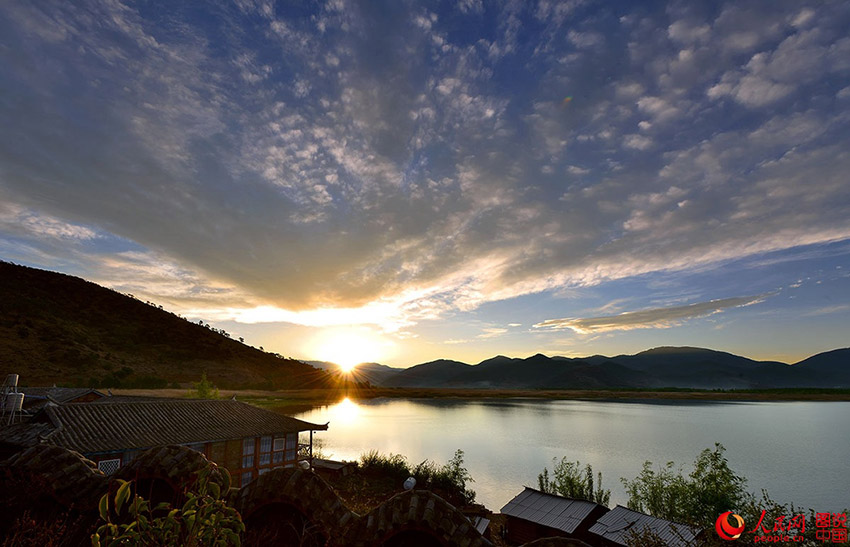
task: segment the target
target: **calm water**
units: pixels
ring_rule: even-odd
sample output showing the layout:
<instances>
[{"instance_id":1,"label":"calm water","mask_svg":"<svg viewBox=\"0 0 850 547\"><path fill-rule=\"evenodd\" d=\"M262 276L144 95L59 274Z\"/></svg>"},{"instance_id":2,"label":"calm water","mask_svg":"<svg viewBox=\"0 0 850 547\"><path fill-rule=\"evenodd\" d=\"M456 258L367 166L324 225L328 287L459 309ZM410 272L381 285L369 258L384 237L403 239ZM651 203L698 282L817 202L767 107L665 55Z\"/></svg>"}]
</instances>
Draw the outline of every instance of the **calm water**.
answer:
<instances>
[{"instance_id":1,"label":"calm water","mask_svg":"<svg viewBox=\"0 0 850 547\"><path fill-rule=\"evenodd\" d=\"M336 459L354 460L369 450L404 454L413 464L429 458L443 465L458 448L464 450L466 466L476 482L472 486L479 502L497 511L526 485L535 487L544 465L552 469L552 459L564 457L592 464L594 472L603 472L603 486L612 490L612 504L627 502L619 477L635 478L647 459L658 465L672 460L689 474L691 464L701 450L722 442L731 468L748 479L748 488L756 493L765 488L773 499L821 511L836 511L850 505L850 402L620 402L523 399L493 400L414 400L381 399L358 403L347 401L299 414L299 418L316 423L330 422L329 431L317 433L324 453Z\"/></svg>"}]
</instances>

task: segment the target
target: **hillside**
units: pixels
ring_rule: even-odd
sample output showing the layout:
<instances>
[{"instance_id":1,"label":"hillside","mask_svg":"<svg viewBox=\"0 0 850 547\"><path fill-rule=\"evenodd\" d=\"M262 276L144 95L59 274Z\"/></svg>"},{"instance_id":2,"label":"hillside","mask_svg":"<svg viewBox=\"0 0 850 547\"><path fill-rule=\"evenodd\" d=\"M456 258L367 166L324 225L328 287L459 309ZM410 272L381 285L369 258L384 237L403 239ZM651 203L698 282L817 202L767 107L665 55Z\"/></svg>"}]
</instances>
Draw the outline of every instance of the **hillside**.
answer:
<instances>
[{"instance_id":1,"label":"hillside","mask_svg":"<svg viewBox=\"0 0 850 547\"><path fill-rule=\"evenodd\" d=\"M53 384L104 387L160 387L197 381L204 371L218 387L294 388L327 386L327 374L298 361L284 359L251 347L204 326L190 322L162 309L76 277L7 263L0 261L0 374L19 373L22 385L32 386Z\"/></svg>"}]
</instances>

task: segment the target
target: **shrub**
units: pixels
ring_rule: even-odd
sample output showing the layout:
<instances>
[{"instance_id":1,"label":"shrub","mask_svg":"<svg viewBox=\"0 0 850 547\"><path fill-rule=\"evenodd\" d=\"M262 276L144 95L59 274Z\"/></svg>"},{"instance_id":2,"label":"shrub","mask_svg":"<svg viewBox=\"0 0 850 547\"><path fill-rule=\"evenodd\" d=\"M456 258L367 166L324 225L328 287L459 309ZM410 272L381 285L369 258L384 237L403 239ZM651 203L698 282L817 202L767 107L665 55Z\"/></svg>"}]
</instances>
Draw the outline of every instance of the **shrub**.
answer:
<instances>
[{"instance_id":1,"label":"shrub","mask_svg":"<svg viewBox=\"0 0 850 547\"><path fill-rule=\"evenodd\" d=\"M594 476L591 464L586 465L583 472L579 461L571 462L565 457L553 467L553 479L549 478L548 468L544 468L543 472L538 477L538 484L541 491L570 498L588 500L606 506L610 500L611 491L602 488L602 473L598 472L596 484L594 486Z\"/></svg>"},{"instance_id":2,"label":"shrub","mask_svg":"<svg viewBox=\"0 0 850 547\"><path fill-rule=\"evenodd\" d=\"M204 372L199 382L193 382L193 388L195 389L189 391L188 396L193 398L206 399L219 399L219 389L210 381L207 378L206 372Z\"/></svg>"},{"instance_id":3,"label":"shrub","mask_svg":"<svg viewBox=\"0 0 850 547\"><path fill-rule=\"evenodd\" d=\"M450 502L460 505L474 503L476 493L466 485L475 481L464 466L464 452L458 449L452 459L443 466L438 466L435 462L426 459L412 468L404 456L397 454L383 455L374 450L362 455L359 464L360 468L368 473L374 473L389 476L396 480L401 481L411 476L415 478L418 488L436 490Z\"/></svg>"},{"instance_id":4,"label":"shrub","mask_svg":"<svg viewBox=\"0 0 850 547\"><path fill-rule=\"evenodd\" d=\"M651 462L645 462L640 475L631 481L621 479L629 496L628 507L651 515L670 520L712 527L718 515L730 509L743 507L752 496L745 490L746 480L732 471L724 454L725 448L716 442L714 450L704 449L694 462L694 470L688 477L683 476L681 470L673 472L673 462L668 462L665 467L653 471Z\"/></svg>"}]
</instances>

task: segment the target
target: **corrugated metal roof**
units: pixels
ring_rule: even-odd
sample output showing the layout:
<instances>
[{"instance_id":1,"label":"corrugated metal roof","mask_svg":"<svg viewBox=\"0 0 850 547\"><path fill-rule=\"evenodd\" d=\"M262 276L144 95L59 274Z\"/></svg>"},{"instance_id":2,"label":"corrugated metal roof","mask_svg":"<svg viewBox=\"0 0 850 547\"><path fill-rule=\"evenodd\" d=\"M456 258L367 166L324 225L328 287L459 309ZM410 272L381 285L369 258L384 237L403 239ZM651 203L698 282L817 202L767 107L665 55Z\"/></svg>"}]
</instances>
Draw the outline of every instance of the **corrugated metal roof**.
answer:
<instances>
[{"instance_id":1,"label":"corrugated metal roof","mask_svg":"<svg viewBox=\"0 0 850 547\"><path fill-rule=\"evenodd\" d=\"M643 514L618 505L600 518L588 531L621 545L627 545L628 534L633 530L640 532L647 529L652 531L668 545L675 547L685 547L693 544L698 531L688 526Z\"/></svg>"},{"instance_id":2,"label":"corrugated metal roof","mask_svg":"<svg viewBox=\"0 0 850 547\"><path fill-rule=\"evenodd\" d=\"M533 522L568 533L574 532L584 519L588 517L597 504L589 501L572 499L542 492L525 486L524 490L509 502L501 509L501 513L510 516Z\"/></svg>"},{"instance_id":3,"label":"corrugated metal roof","mask_svg":"<svg viewBox=\"0 0 850 547\"><path fill-rule=\"evenodd\" d=\"M254 436L290 433L311 430L325 430L328 426L309 423L233 400L160 400L160 401L100 403L96 404L70 404L46 407L45 411L56 428L47 438L47 442L84 453L106 452L127 449L147 448L154 446L237 439Z\"/></svg>"},{"instance_id":4,"label":"corrugated metal roof","mask_svg":"<svg viewBox=\"0 0 850 547\"><path fill-rule=\"evenodd\" d=\"M473 526L480 534L484 535L491 520L482 516L477 516L472 519Z\"/></svg>"}]
</instances>

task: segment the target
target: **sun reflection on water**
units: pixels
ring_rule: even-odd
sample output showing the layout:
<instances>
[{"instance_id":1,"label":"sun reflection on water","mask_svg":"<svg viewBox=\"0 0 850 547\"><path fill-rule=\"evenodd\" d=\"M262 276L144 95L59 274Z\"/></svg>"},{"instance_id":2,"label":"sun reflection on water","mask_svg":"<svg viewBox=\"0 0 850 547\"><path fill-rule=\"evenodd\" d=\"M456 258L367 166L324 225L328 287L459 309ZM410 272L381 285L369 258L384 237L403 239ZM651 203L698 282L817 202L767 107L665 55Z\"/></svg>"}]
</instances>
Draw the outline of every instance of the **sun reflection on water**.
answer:
<instances>
[{"instance_id":1,"label":"sun reflection on water","mask_svg":"<svg viewBox=\"0 0 850 547\"><path fill-rule=\"evenodd\" d=\"M352 425L357 423L361 417L361 406L346 397L338 403L328 408L328 418L331 422L340 425Z\"/></svg>"}]
</instances>

